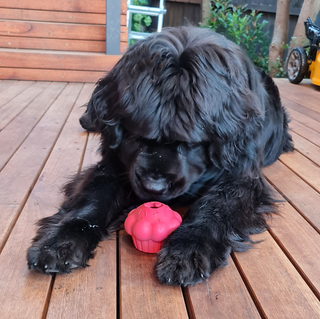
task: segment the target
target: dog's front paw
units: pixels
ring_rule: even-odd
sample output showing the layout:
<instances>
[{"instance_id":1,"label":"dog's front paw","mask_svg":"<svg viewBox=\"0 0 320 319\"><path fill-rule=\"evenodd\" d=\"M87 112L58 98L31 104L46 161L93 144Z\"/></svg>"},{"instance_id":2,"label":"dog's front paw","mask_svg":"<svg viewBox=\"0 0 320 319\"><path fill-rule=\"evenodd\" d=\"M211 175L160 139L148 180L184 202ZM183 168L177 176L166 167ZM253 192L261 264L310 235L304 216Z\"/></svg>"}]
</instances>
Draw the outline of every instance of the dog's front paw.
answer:
<instances>
[{"instance_id":1,"label":"dog's front paw","mask_svg":"<svg viewBox=\"0 0 320 319\"><path fill-rule=\"evenodd\" d=\"M209 277L211 272L210 263L209 259L204 255L200 252L195 251L187 255L183 251L179 250L173 250L169 248L163 248L159 253L158 258L156 264L156 272L159 279L161 283L172 285L190 285L198 283L205 279Z\"/></svg>"},{"instance_id":2,"label":"dog's front paw","mask_svg":"<svg viewBox=\"0 0 320 319\"><path fill-rule=\"evenodd\" d=\"M182 235L178 232L174 232L169 237L158 254L158 257L155 266L156 273L161 283L172 285L183 285L183 286L196 284L208 278L215 269L228 265L227 259L231 251L230 247L222 245L220 246L213 242L202 236L192 237L190 233Z\"/></svg>"},{"instance_id":3,"label":"dog's front paw","mask_svg":"<svg viewBox=\"0 0 320 319\"><path fill-rule=\"evenodd\" d=\"M53 227L45 232L39 232L32 245L28 250L27 255L28 267L42 272L47 274L60 273L70 273L72 268L83 268L87 266L87 261L94 256L92 252L95 247L96 247L97 241L93 243L92 239L94 238L94 230L87 228L89 227L87 222L80 220L75 220L75 221L67 223L63 225ZM89 238L90 234L93 238Z\"/></svg>"}]
</instances>

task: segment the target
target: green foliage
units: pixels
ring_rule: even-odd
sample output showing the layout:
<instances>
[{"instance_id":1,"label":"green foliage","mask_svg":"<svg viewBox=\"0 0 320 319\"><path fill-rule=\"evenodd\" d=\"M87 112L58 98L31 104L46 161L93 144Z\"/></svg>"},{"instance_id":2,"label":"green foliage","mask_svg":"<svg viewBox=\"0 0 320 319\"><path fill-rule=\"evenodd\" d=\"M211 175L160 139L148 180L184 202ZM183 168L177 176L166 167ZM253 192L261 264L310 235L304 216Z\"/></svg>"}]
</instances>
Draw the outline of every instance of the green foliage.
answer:
<instances>
[{"instance_id":1,"label":"green foliage","mask_svg":"<svg viewBox=\"0 0 320 319\"><path fill-rule=\"evenodd\" d=\"M141 6L142 5L148 5L148 0L133 0L132 4L135 5Z\"/></svg>"},{"instance_id":2,"label":"green foliage","mask_svg":"<svg viewBox=\"0 0 320 319\"><path fill-rule=\"evenodd\" d=\"M263 31L263 28L267 23L266 19L261 21L262 14L253 10L249 14L245 6L236 6L232 5L230 0L219 0L212 2L211 12L211 16L207 19L206 23L201 25L203 27L209 28L225 36L229 39L242 47L246 52L254 64L262 68L268 73L268 53L269 43L268 32Z\"/></svg>"},{"instance_id":3,"label":"green foliage","mask_svg":"<svg viewBox=\"0 0 320 319\"><path fill-rule=\"evenodd\" d=\"M274 77L279 78L283 78L287 76L287 73L283 65L284 61L278 57L276 61L273 65L273 67L276 71L277 72L274 76Z\"/></svg>"},{"instance_id":4,"label":"green foliage","mask_svg":"<svg viewBox=\"0 0 320 319\"><path fill-rule=\"evenodd\" d=\"M151 17L147 15L136 13L134 14L132 14L132 31L140 32L144 32L145 27L147 27L151 25L152 21ZM144 5L148 5L148 0L133 0L133 5L143 6Z\"/></svg>"}]
</instances>

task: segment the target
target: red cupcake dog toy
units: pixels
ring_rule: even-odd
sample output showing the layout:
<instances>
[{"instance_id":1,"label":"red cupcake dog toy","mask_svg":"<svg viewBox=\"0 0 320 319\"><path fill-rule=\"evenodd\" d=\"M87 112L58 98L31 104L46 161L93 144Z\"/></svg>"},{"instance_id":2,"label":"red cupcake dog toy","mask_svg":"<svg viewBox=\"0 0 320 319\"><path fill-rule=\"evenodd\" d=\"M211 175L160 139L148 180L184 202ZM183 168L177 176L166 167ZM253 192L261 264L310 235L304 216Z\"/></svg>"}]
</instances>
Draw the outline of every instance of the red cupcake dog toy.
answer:
<instances>
[{"instance_id":1,"label":"red cupcake dog toy","mask_svg":"<svg viewBox=\"0 0 320 319\"><path fill-rule=\"evenodd\" d=\"M178 213L174 211L168 206L159 202L148 202L131 211L125 221L124 226L127 233L131 235L135 246L138 250L149 253L156 253L160 250L164 240L168 235L172 233L175 229L179 227L182 222L182 218Z\"/></svg>"}]
</instances>

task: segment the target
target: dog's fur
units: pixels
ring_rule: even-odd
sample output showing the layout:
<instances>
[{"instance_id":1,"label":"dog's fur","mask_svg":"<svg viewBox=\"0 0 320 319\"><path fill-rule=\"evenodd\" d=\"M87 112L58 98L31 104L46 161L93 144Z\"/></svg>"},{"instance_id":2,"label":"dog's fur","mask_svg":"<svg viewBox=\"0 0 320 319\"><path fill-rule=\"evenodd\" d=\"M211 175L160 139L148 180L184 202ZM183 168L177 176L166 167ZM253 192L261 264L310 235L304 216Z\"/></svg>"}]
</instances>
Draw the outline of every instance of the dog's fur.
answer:
<instances>
[{"instance_id":1,"label":"dog's fur","mask_svg":"<svg viewBox=\"0 0 320 319\"><path fill-rule=\"evenodd\" d=\"M86 113L81 120L84 127L101 133L102 141L101 148L102 160L75 178L65 188L66 198L58 213L39 222L40 227L28 252L28 264L30 269L36 269L46 273L68 273L73 268L86 266L100 240L121 227L129 210L146 201L161 201L173 206L191 205L183 220L183 224L168 237L158 255L155 270L160 281L167 284L180 285L194 284L206 278L216 269L227 264L227 259L231 251L243 251L249 248L251 243L250 234L261 232L267 228L266 215L277 211L271 193L262 175L261 168L274 162L283 152L292 150L292 142L288 130L288 118L281 104L278 90L271 78L252 64L242 50L224 37L209 30L187 27L167 29L131 46L109 74L99 81L88 104Z\"/></svg>"}]
</instances>

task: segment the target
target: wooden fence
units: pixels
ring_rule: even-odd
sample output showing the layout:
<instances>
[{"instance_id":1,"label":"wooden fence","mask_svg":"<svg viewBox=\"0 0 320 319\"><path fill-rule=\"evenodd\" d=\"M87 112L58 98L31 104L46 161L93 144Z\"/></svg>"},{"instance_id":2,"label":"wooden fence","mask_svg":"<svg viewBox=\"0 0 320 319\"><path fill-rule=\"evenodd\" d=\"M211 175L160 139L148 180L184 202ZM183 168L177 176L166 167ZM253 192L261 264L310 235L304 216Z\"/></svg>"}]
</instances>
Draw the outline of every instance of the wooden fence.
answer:
<instances>
[{"instance_id":1,"label":"wooden fence","mask_svg":"<svg viewBox=\"0 0 320 319\"><path fill-rule=\"evenodd\" d=\"M164 27L169 26L176 26L190 23L193 25L198 25L202 18L201 15L201 0L166 0L165 5L167 12L164 18ZM258 10L263 13L263 19L268 21L268 23L265 27L265 30L269 32L270 41L272 36L273 32L277 0L234 0L231 2L235 5L246 5L249 10L251 9ZM288 43L292 36L295 26L303 1L304 0L291 0L288 37ZM154 3L157 3L157 0L150 0Z\"/></svg>"}]
</instances>

